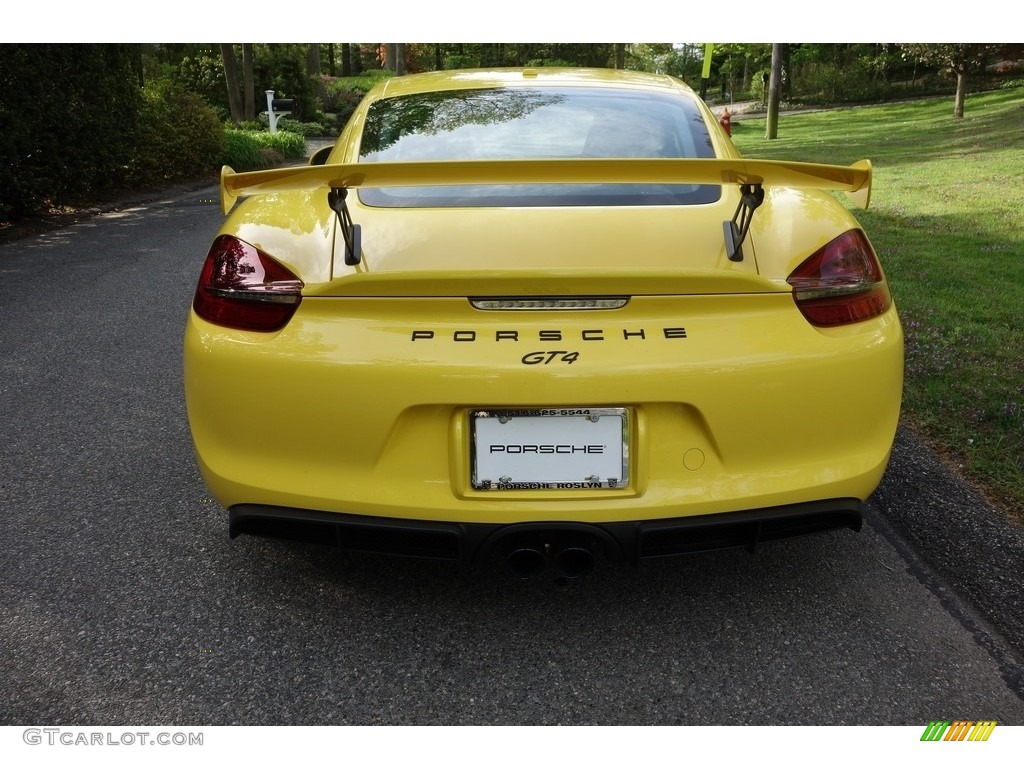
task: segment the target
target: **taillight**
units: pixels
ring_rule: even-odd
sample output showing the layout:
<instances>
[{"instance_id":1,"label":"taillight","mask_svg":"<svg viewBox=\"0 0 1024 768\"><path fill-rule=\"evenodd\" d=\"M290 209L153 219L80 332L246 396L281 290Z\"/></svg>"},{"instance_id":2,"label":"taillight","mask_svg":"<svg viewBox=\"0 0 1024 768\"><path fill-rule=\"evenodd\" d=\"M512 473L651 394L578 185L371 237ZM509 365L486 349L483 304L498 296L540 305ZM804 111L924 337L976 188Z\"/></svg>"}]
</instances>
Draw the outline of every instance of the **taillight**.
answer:
<instances>
[{"instance_id":1,"label":"taillight","mask_svg":"<svg viewBox=\"0 0 1024 768\"><path fill-rule=\"evenodd\" d=\"M830 242L802 263L786 280L793 288L793 294L797 307L811 324L824 327L843 325L863 321L884 313L891 304L891 297L876 256L863 232L859 230L850 230Z\"/></svg>"},{"instance_id":2,"label":"taillight","mask_svg":"<svg viewBox=\"0 0 1024 768\"><path fill-rule=\"evenodd\" d=\"M192 306L198 315L209 322L238 329L260 331L273 331L282 328L296 311L301 299L302 281L283 266L253 246L230 235L221 235L214 241L202 270Z\"/></svg>"}]
</instances>

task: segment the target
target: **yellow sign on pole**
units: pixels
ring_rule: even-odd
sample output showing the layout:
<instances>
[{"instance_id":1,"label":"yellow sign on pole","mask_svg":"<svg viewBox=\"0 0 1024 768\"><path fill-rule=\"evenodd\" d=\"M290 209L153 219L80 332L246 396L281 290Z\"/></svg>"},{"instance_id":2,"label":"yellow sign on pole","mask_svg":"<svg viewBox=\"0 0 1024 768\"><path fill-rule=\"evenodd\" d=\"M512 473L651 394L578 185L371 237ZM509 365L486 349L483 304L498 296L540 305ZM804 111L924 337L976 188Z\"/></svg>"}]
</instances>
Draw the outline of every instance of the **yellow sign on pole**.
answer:
<instances>
[{"instance_id":1,"label":"yellow sign on pole","mask_svg":"<svg viewBox=\"0 0 1024 768\"><path fill-rule=\"evenodd\" d=\"M711 65L714 43L706 43L705 45L703 65L702 75L702 79L708 79L710 76Z\"/></svg>"}]
</instances>

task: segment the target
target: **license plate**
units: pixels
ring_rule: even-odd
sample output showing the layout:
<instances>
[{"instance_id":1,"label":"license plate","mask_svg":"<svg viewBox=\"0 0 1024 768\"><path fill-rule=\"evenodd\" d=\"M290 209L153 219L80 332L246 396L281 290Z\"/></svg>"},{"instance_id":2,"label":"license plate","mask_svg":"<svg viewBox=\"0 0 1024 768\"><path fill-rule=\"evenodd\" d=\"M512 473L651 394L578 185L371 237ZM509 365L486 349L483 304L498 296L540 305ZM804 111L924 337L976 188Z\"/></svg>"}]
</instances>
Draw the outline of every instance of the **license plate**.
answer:
<instances>
[{"instance_id":1,"label":"license plate","mask_svg":"<svg viewBox=\"0 0 1024 768\"><path fill-rule=\"evenodd\" d=\"M472 455L472 485L475 490L601 490L627 487L629 482L629 421L627 408L479 409L471 413Z\"/></svg>"}]
</instances>

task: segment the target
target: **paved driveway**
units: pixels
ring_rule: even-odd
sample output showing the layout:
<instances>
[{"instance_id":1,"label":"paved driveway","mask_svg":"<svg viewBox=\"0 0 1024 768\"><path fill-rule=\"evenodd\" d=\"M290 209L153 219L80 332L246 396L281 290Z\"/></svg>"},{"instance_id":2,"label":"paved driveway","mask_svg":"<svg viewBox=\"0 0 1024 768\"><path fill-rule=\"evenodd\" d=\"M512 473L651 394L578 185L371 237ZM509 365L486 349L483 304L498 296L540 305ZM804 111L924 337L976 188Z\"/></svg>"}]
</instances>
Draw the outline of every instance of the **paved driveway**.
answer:
<instances>
[{"instance_id":1,"label":"paved driveway","mask_svg":"<svg viewBox=\"0 0 1024 768\"><path fill-rule=\"evenodd\" d=\"M0 245L0 523L0 724L426 724L923 724L940 716L1024 724L1021 534L949 475L911 437L902 437L862 533L840 532L762 547L756 555L729 551L600 571L579 582L509 581L503 574L434 563L356 556L346 558L329 549L250 538L227 539L226 514L209 499L194 463L182 399L180 338L198 270L221 217L211 189L103 215L61 231Z\"/></svg>"}]
</instances>

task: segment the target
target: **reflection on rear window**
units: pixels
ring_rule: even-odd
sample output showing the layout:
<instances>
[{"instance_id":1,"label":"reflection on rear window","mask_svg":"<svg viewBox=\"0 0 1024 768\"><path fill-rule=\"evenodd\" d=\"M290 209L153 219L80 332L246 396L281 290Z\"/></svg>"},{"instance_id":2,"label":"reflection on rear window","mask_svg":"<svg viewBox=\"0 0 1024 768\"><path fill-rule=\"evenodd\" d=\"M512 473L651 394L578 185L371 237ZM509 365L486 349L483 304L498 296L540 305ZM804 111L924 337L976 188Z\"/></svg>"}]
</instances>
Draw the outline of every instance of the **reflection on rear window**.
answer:
<instances>
[{"instance_id":1,"label":"reflection on rear window","mask_svg":"<svg viewBox=\"0 0 1024 768\"><path fill-rule=\"evenodd\" d=\"M403 96L374 102L369 109L360 147L360 162L514 159L620 158L689 158L714 157L711 141L696 105L686 97L626 91L618 89L516 87L449 91ZM711 185L657 184L540 184L536 185L444 186L361 189L359 195L363 204L391 207L413 206L596 205L693 204L713 202L720 196L720 187Z\"/></svg>"}]
</instances>

